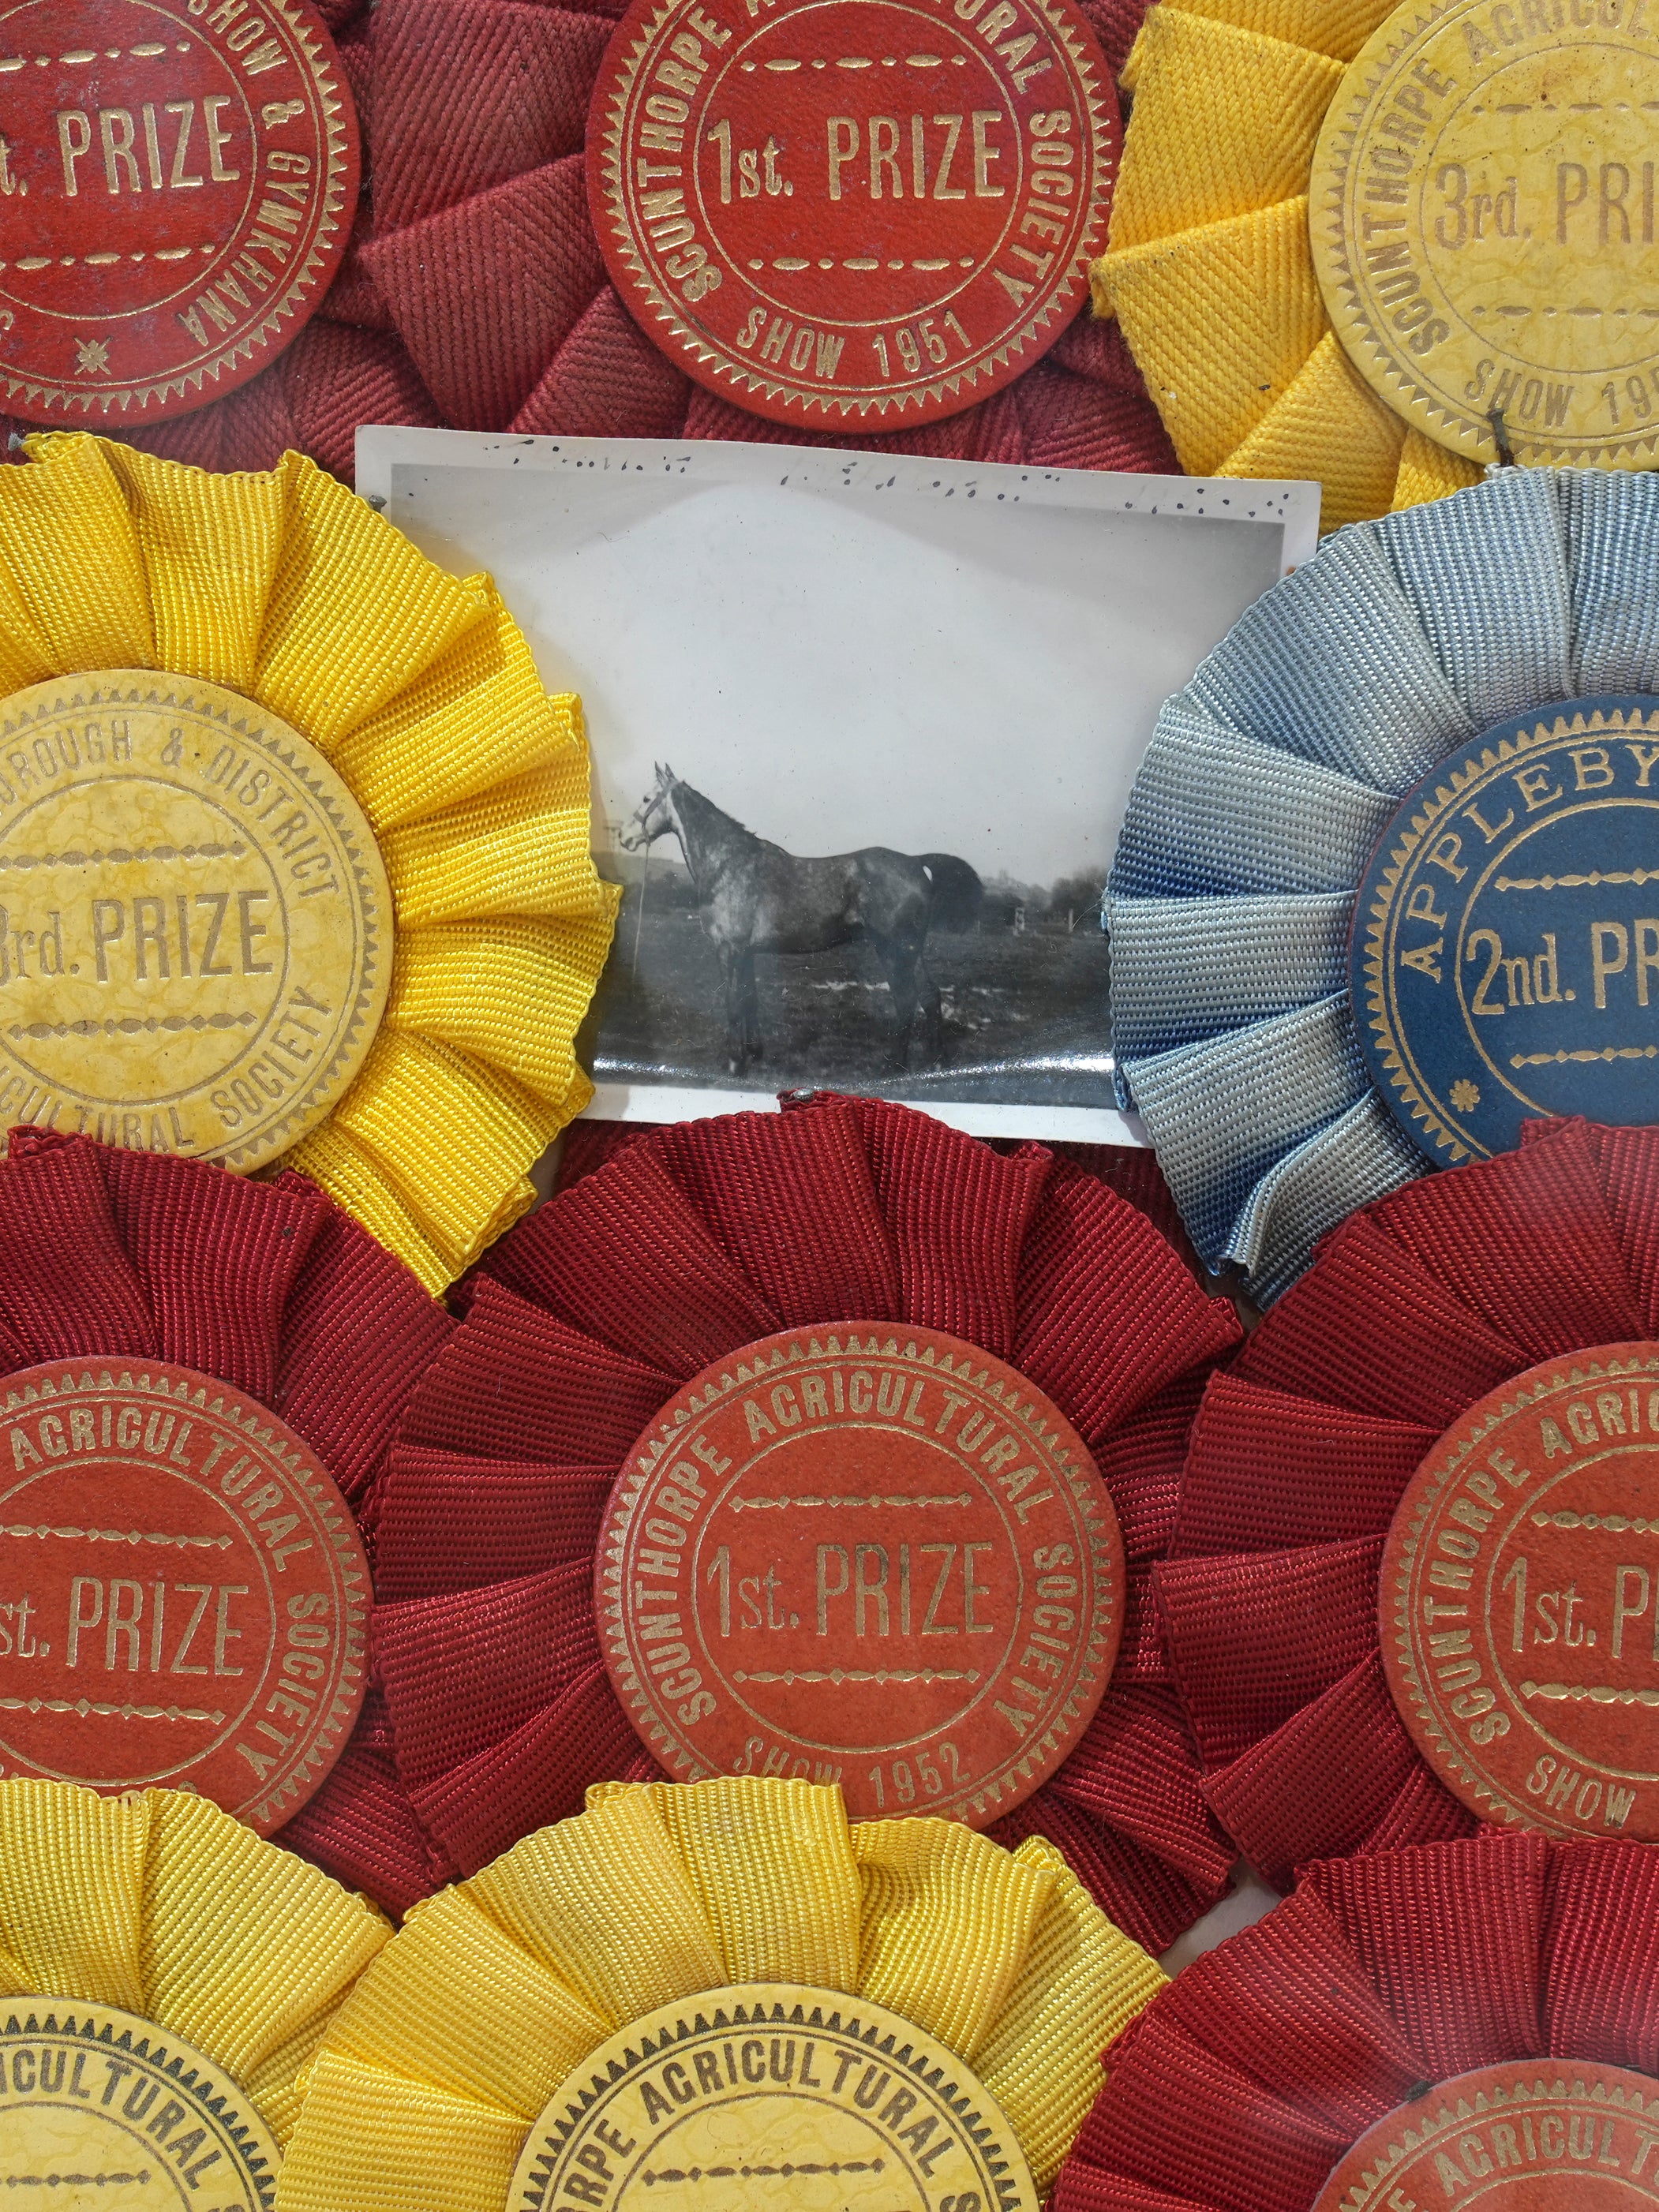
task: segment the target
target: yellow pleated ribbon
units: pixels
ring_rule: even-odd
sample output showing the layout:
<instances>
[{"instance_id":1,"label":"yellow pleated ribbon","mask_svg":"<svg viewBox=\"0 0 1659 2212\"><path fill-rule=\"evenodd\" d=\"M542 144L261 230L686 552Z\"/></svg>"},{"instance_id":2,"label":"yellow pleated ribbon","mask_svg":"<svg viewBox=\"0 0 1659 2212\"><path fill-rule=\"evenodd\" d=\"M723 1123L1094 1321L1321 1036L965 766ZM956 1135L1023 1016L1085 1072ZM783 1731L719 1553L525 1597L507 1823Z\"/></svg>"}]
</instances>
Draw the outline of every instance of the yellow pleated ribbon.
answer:
<instances>
[{"instance_id":1,"label":"yellow pleated ribbon","mask_svg":"<svg viewBox=\"0 0 1659 2212\"><path fill-rule=\"evenodd\" d=\"M0 1997L41 1996L107 2004L152 2021L192 2045L240 2082L281 2144L292 2136L311 2063L345 1994L391 1936L380 1914L315 1869L258 1837L205 1800L159 1790L112 1799L53 1781L15 1780L0 1784Z\"/></svg>"},{"instance_id":2,"label":"yellow pleated ribbon","mask_svg":"<svg viewBox=\"0 0 1659 2212\"><path fill-rule=\"evenodd\" d=\"M1156 1964L1100 1913L1052 1845L1033 1838L1012 1853L957 1825L928 1819L848 1826L839 1790L800 1782L728 1777L696 1784L605 1784L590 1792L586 1813L529 1837L485 1871L419 1906L359 1984L324 2041L279 2185L278 2212L504 2212L513 2170L531 2126L565 2078L607 2037L659 2006L734 1982L791 1981L870 1997L933 2033L970 2063L1013 2124L1040 2190L1050 2184L1100 2086L1099 2053L1164 1982Z\"/></svg>"},{"instance_id":3,"label":"yellow pleated ribbon","mask_svg":"<svg viewBox=\"0 0 1659 2212\"><path fill-rule=\"evenodd\" d=\"M229 685L294 725L343 775L375 831L393 893L397 928L392 1005L367 1063L332 1116L287 1155L393 1249L435 1293L534 1200L526 1170L592 1093L575 1061L574 1041L610 945L617 893L596 878L589 847L589 763L579 701L544 692L526 643L487 577L452 578L332 478L296 453L270 473L214 477L84 434L54 434L29 440L30 465L0 470L0 694L82 669L153 668Z\"/></svg>"},{"instance_id":4,"label":"yellow pleated ribbon","mask_svg":"<svg viewBox=\"0 0 1659 2212\"><path fill-rule=\"evenodd\" d=\"M1323 489L1322 525L1326 530L1437 497L1479 480L1481 471L1425 438L1384 405L1349 364L1325 312L1310 252L1307 193L1319 128L1351 61L1395 0L1162 0L1148 10L1124 76L1135 97L1114 201L1108 250L1091 270L1097 310L1116 315L1186 471L1195 475L1319 480Z\"/></svg>"}]
</instances>

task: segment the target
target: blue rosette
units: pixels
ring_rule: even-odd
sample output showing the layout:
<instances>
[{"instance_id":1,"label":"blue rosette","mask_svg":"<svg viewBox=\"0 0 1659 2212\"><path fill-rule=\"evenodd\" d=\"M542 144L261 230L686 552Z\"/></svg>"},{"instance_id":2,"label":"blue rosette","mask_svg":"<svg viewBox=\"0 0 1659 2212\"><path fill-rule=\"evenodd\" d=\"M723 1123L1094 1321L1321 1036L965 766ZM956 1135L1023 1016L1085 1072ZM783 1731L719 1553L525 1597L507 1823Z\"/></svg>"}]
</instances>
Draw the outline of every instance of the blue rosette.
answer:
<instances>
[{"instance_id":1,"label":"blue rosette","mask_svg":"<svg viewBox=\"0 0 1659 2212\"><path fill-rule=\"evenodd\" d=\"M1140 1112L1196 1249L1213 1267L1236 1266L1256 1301L1268 1304L1306 1267L1318 1238L1352 1211L1424 1173L1513 1145L1528 1115L1582 1111L1602 1121L1659 1121L1659 484L1654 476L1504 468L1467 492L1335 532L1310 562L1255 603L1162 712L1134 785L1105 902L1120 1098Z\"/></svg>"}]
</instances>

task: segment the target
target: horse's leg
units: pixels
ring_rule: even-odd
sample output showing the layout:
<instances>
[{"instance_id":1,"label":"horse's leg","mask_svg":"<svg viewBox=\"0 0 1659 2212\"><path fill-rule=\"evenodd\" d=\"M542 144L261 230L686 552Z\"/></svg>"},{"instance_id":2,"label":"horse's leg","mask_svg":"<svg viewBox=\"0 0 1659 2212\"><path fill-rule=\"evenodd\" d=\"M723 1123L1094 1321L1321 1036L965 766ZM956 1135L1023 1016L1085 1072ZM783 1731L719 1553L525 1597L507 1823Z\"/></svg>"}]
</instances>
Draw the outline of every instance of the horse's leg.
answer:
<instances>
[{"instance_id":1,"label":"horse's leg","mask_svg":"<svg viewBox=\"0 0 1659 2212\"><path fill-rule=\"evenodd\" d=\"M738 949L723 942L718 947L725 1002L728 1072L734 1075L742 1073L744 1062L744 1006L741 967L742 955Z\"/></svg>"},{"instance_id":2,"label":"horse's leg","mask_svg":"<svg viewBox=\"0 0 1659 2212\"><path fill-rule=\"evenodd\" d=\"M739 1018L744 1066L759 1062L764 1058L760 1024L755 956L752 947L744 946L734 955L738 978Z\"/></svg>"},{"instance_id":3,"label":"horse's leg","mask_svg":"<svg viewBox=\"0 0 1659 2212\"><path fill-rule=\"evenodd\" d=\"M888 975L893 1007L892 1056L896 1068L902 1073L906 1066L917 1007L919 947L908 939L887 938L878 940L878 950Z\"/></svg>"},{"instance_id":4,"label":"horse's leg","mask_svg":"<svg viewBox=\"0 0 1659 2212\"><path fill-rule=\"evenodd\" d=\"M915 974L923 1024L922 1033L927 1050L935 1064L942 1061L944 1055L944 1039L940 993L926 962L925 945L918 950Z\"/></svg>"}]
</instances>

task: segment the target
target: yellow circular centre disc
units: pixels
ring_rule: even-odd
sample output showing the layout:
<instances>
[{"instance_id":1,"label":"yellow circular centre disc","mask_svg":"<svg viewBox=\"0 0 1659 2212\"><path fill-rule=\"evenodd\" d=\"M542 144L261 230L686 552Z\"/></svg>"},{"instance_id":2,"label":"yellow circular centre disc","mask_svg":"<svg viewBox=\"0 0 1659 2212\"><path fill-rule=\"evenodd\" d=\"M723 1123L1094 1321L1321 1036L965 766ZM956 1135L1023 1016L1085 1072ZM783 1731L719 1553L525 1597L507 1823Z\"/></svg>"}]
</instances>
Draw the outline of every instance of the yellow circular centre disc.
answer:
<instances>
[{"instance_id":1,"label":"yellow circular centre disc","mask_svg":"<svg viewBox=\"0 0 1659 2212\"><path fill-rule=\"evenodd\" d=\"M518 2212L585 2205L608 2212L1036 2212L1039 2197L1008 2119L961 2058L896 2014L860 1998L792 1984L751 1984L716 1990L664 2007L621 2029L562 2084L528 2136L507 2202Z\"/></svg>"},{"instance_id":2,"label":"yellow circular centre disc","mask_svg":"<svg viewBox=\"0 0 1659 2212\"><path fill-rule=\"evenodd\" d=\"M286 1150L329 1112L361 1066L384 1008L390 978L391 896L373 832L342 779L298 732L239 695L215 684L144 672L94 672L32 687L0 702L0 1122L39 1122L128 1147L184 1153L245 1172Z\"/></svg>"},{"instance_id":3,"label":"yellow circular centre disc","mask_svg":"<svg viewBox=\"0 0 1659 2212\"><path fill-rule=\"evenodd\" d=\"M112 2008L42 1999L13 2000L0 2027L0 2188L24 2203L48 2203L69 2212L180 2212L187 2205L203 2212L270 2212L281 2154L270 2133L239 2084L191 2045L140 2017Z\"/></svg>"},{"instance_id":4,"label":"yellow circular centre disc","mask_svg":"<svg viewBox=\"0 0 1659 2212\"><path fill-rule=\"evenodd\" d=\"M1389 407L1439 443L1474 460L1649 468L1659 438L1659 243L1656 243L1656 115L1659 113L1659 6L1655 0L1432 0L1397 9L1358 53L1328 112L1313 165L1310 200L1312 250L1328 311L1354 367Z\"/></svg>"}]
</instances>

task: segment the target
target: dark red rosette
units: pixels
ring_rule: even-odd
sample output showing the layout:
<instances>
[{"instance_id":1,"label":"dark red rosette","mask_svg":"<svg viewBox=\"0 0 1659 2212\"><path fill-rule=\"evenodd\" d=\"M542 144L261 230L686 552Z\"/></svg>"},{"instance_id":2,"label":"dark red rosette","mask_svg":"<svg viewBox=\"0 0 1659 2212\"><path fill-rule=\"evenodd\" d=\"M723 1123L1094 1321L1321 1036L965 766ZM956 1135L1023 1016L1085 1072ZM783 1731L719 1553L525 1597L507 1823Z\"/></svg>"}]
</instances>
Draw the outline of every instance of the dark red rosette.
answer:
<instances>
[{"instance_id":1,"label":"dark red rosette","mask_svg":"<svg viewBox=\"0 0 1659 2212\"><path fill-rule=\"evenodd\" d=\"M358 423L434 425L470 429L648 438L716 438L833 446L979 461L1180 473L1172 448L1116 325L1084 313L1052 349L1012 386L942 423L888 436L842 438L793 431L728 404L685 378L641 331L606 276L589 215L584 148L589 98L623 0L599 0L586 11L547 0L321 0L351 82L365 143L364 182L356 240L336 283L312 322L272 367L234 395L131 441L188 464L222 469L267 468L294 446L349 481ZM1121 68L1145 9L1145 0L1079 0L1115 70Z\"/></svg>"},{"instance_id":2,"label":"dark red rosette","mask_svg":"<svg viewBox=\"0 0 1659 2212\"><path fill-rule=\"evenodd\" d=\"M683 376L641 331L607 277L589 216L584 146L589 99L621 1L603 0L586 12L538 0L381 0L373 19L371 70L364 102L373 182L373 232L361 263L447 423L470 429L654 438L738 438L1039 465L1175 471L1173 452L1115 325L1081 319L1045 358L1000 394L931 428L877 438L798 434L723 402ZM1119 67L1144 9L1141 0L1084 0L1113 67Z\"/></svg>"},{"instance_id":3,"label":"dark red rosette","mask_svg":"<svg viewBox=\"0 0 1659 2212\"><path fill-rule=\"evenodd\" d=\"M1109 2078L1055 2185L1055 2212L1303 2212L1349 2200L1326 2181L1366 2131L1382 2122L1382 2140L1431 2119L1454 2098L1457 2076L1510 2066L1526 2084L1571 2084L1577 2069L1618 2068L1641 2077L1659 2073L1659 2018L1653 1995L1659 1963L1659 1848L1620 1841L1552 1844L1537 1837L1487 1835L1310 1865L1295 1895L1261 1922L1192 1964L1131 2024L1105 2056ZM1559 2196L1515 2196L1519 2203L1625 2203L1627 2195L1608 2179L1615 2156L1627 2175L1655 2122L1632 2125L1622 2100L1591 2100L1583 2120L1551 2143L1498 2103L1463 2110L1442 2137L1445 2171L1427 2156L1433 2197L1398 2191L1395 2203L1477 2201L1504 2207L1504 2184L1550 2171ZM1627 2183L1628 2201L1649 2202L1649 2191ZM1365 2199L1389 2203L1386 2180Z\"/></svg>"},{"instance_id":4,"label":"dark red rosette","mask_svg":"<svg viewBox=\"0 0 1659 2212\"><path fill-rule=\"evenodd\" d=\"M1659 1129L1600 1127L1576 1119L1529 1122L1521 1150L1420 1181L1352 1217L1324 1243L1310 1273L1274 1308L1227 1373L1212 1380L1191 1433L1170 1557L1154 1570L1158 1607L1170 1663L1203 1760L1207 1802L1251 1863L1282 1887L1303 1860L1469 1835L1478 1821L1443 1785L1407 1733L1388 1686L1379 1639L1379 1570L1395 1509L1425 1457L1466 1408L1534 1364L1589 1347L1659 1337Z\"/></svg>"},{"instance_id":5,"label":"dark red rosette","mask_svg":"<svg viewBox=\"0 0 1659 2212\"><path fill-rule=\"evenodd\" d=\"M299 449L349 483L353 476L356 430L362 423L435 427L444 422L384 302L363 269L361 247L370 234L371 159L367 131L372 55L370 0L313 0L340 54L363 131L363 178L355 240L330 291L309 322L270 367L226 398L149 428L112 434L139 447L184 463L212 470L263 470L274 466L286 450ZM11 432L25 436L40 426L14 420Z\"/></svg>"},{"instance_id":6,"label":"dark red rosette","mask_svg":"<svg viewBox=\"0 0 1659 2212\"><path fill-rule=\"evenodd\" d=\"M1221 1893L1233 1856L1204 1807L1195 1760L1143 1599L1149 1564L1168 1544L1185 1435L1209 1370L1239 1334L1231 1305L1210 1296L1142 1212L1085 1168L1030 1145L1005 1155L902 1106L818 1095L783 1112L693 1121L582 1149L607 1154L501 1242L462 1291L467 1318L410 1401L380 1495L377 1644L399 1771L449 1871L471 1875L529 1831L580 1810L589 1783L658 1773L611 1688L595 1626L594 1558L604 1510L626 1453L688 1378L745 1345L789 1327L893 1319L944 1331L1007 1361L1059 1407L1091 1449L1116 1505L1129 1564L1128 1617L1115 1676L1083 1742L1049 1782L990 1832L1010 1844L1038 1830L1060 1846L1113 1918L1152 1949L1164 1948Z\"/></svg>"},{"instance_id":7,"label":"dark red rosette","mask_svg":"<svg viewBox=\"0 0 1659 2212\"><path fill-rule=\"evenodd\" d=\"M291 1170L259 1182L179 1157L121 1149L45 1130L19 1129L0 1168L0 1376L55 1359L156 1358L215 1376L268 1407L313 1449L351 1508L373 1564L375 1521L387 1449L412 1389L455 1328L405 1267L312 1183ZM280 1832L281 1841L395 1911L433 1886L426 1843L396 1778L380 1697L372 1683L356 1730L320 1788Z\"/></svg>"}]
</instances>

